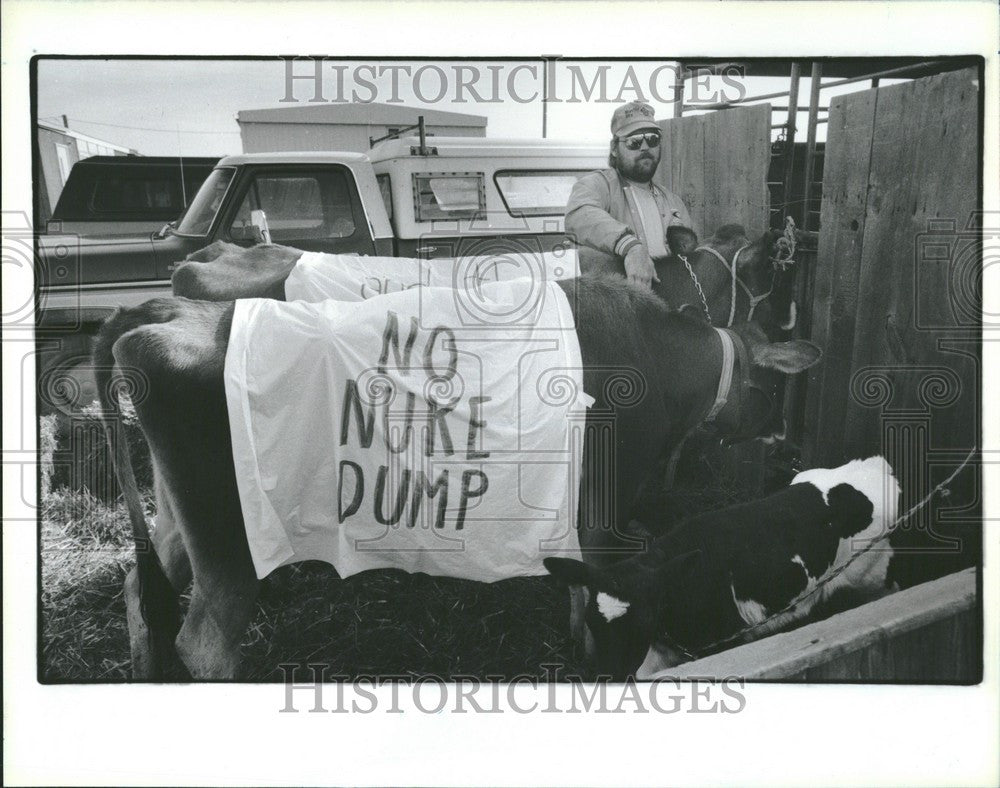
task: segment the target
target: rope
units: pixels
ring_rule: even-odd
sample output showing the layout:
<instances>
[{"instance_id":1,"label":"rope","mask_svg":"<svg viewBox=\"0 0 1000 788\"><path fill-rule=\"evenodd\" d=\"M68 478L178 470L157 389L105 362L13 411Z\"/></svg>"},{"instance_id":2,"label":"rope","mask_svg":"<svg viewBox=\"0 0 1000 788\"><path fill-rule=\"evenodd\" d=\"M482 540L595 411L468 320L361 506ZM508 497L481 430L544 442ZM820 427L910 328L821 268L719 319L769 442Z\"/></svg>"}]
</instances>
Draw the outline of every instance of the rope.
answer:
<instances>
[{"instance_id":1,"label":"rope","mask_svg":"<svg viewBox=\"0 0 1000 788\"><path fill-rule=\"evenodd\" d=\"M737 283L738 279L737 272L737 263L740 254L746 246L739 249L734 256L732 265L731 278L731 304L729 317L727 327L732 327L735 320L737 301ZM748 316L748 323L752 318L752 310L755 305L751 303L751 310Z\"/></svg>"},{"instance_id":2,"label":"rope","mask_svg":"<svg viewBox=\"0 0 1000 788\"><path fill-rule=\"evenodd\" d=\"M791 216L787 216L783 235L776 240L775 245L775 254L771 258L771 262L776 269L786 270L790 265L794 264L794 255L796 250L795 223Z\"/></svg>"},{"instance_id":3,"label":"rope","mask_svg":"<svg viewBox=\"0 0 1000 788\"><path fill-rule=\"evenodd\" d=\"M873 540L863 549L859 551L815 586L799 595L783 608L757 623L749 625L733 634L692 651L683 647L667 638L661 638L669 647L680 652L690 660L697 659L724 646L741 639L747 634L764 626L781 616L792 611L802 602L812 596L842 574L853 563L890 537L898 525L925 507L938 494L944 492L947 496L946 488L968 464L977 452L974 447L959 466L943 481L937 485L922 499L905 513L894 520L883 535Z\"/></svg>"},{"instance_id":4,"label":"rope","mask_svg":"<svg viewBox=\"0 0 1000 788\"><path fill-rule=\"evenodd\" d=\"M741 286L746 293L750 302L750 313L747 319L748 323L758 302L768 297L770 292L757 297L737 275L737 266L739 257L743 251L750 246L749 242L742 246L735 252L732 265L729 264L721 253L713 247L706 245L699 246L695 251L707 251L719 260L731 277L731 301L729 319L726 327L732 327L735 320L737 283Z\"/></svg>"}]
</instances>

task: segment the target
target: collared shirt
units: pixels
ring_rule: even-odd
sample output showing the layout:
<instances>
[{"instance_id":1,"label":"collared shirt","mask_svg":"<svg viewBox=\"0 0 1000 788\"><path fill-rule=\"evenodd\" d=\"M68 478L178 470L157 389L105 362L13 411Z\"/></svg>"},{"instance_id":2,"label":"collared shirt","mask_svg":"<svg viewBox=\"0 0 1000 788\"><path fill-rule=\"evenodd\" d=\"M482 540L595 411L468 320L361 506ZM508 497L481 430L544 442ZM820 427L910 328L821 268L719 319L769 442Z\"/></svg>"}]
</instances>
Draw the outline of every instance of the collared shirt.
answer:
<instances>
[{"instance_id":1,"label":"collared shirt","mask_svg":"<svg viewBox=\"0 0 1000 788\"><path fill-rule=\"evenodd\" d=\"M622 178L628 206L634 220L634 229L639 239L646 248L649 255L655 260L667 257L668 253L665 240L666 227L660 206L657 202L651 183L641 183Z\"/></svg>"}]
</instances>

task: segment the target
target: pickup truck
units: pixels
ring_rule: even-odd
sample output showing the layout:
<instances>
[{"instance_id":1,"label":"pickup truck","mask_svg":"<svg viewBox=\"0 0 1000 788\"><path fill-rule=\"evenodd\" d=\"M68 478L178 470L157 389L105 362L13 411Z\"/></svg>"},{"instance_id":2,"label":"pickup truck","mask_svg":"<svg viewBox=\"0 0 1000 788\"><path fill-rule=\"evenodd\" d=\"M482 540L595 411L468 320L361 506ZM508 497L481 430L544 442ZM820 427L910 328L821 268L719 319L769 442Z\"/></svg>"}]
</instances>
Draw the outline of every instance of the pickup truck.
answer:
<instances>
[{"instance_id":1,"label":"pickup truck","mask_svg":"<svg viewBox=\"0 0 1000 788\"><path fill-rule=\"evenodd\" d=\"M74 164L46 226L48 233L90 236L148 236L182 213L219 160L217 157L91 156Z\"/></svg>"},{"instance_id":2,"label":"pickup truck","mask_svg":"<svg viewBox=\"0 0 1000 788\"><path fill-rule=\"evenodd\" d=\"M384 140L366 154L346 152L287 152L235 155L220 159L180 218L155 233L133 237L93 238L51 233L37 237L38 260L36 325L39 342L39 412L58 410L70 414L91 401L89 341L102 321L118 306L138 304L150 298L170 294L170 274L185 257L219 239L248 247L261 239L258 217L264 216L271 241L307 251L409 257L425 259L490 254L525 254L555 250L570 243L565 234L563 215L572 185L584 174L607 165L606 147L553 141L423 136ZM68 375L74 380L67 386L58 383Z\"/></svg>"}]
</instances>

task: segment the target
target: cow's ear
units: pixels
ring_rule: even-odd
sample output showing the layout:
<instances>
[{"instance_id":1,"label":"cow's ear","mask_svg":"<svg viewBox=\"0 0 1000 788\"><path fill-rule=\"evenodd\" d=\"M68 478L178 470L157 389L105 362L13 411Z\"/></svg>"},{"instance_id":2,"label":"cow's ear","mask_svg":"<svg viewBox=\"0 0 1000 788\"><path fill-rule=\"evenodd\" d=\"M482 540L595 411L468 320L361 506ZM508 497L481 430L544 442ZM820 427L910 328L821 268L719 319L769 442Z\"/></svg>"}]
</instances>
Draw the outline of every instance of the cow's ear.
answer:
<instances>
[{"instance_id":1,"label":"cow's ear","mask_svg":"<svg viewBox=\"0 0 1000 788\"><path fill-rule=\"evenodd\" d=\"M571 586L588 586L593 584L596 577L596 570L579 560L559 557L545 557L542 562L548 572L559 580Z\"/></svg>"},{"instance_id":2,"label":"cow's ear","mask_svg":"<svg viewBox=\"0 0 1000 788\"><path fill-rule=\"evenodd\" d=\"M817 363L822 358L822 350L814 344L806 340L794 340L783 342L759 345L753 347L753 361L755 365L776 370L788 374L794 374L805 370Z\"/></svg>"},{"instance_id":3,"label":"cow's ear","mask_svg":"<svg viewBox=\"0 0 1000 788\"><path fill-rule=\"evenodd\" d=\"M696 233L692 229L682 225L673 225L667 228L666 237L667 244L672 254L676 256L686 256L691 254L695 250L698 245L698 239Z\"/></svg>"},{"instance_id":4,"label":"cow's ear","mask_svg":"<svg viewBox=\"0 0 1000 788\"><path fill-rule=\"evenodd\" d=\"M831 514L831 524L842 538L847 538L858 534L870 525L873 519L874 507L873 503L862 493L849 484L841 483L831 488L827 493L827 501Z\"/></svg>"}]
</instances>

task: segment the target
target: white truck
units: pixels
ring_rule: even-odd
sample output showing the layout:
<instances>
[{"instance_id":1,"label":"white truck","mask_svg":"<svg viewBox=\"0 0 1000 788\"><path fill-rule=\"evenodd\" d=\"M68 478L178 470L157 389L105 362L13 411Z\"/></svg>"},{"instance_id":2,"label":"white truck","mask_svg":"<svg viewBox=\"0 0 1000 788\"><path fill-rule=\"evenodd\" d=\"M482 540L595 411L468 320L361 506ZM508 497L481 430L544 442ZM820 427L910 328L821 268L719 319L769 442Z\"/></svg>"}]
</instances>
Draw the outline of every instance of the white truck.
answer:
<instances>
[{"instance_id":1,"label":"white truck","mask_svg":"<svg viewBox=\"0 0 1000 788\"><path fill-rule=\"evenodd\" d=\"M409 257L427 259L472 255L527 254L557 250L571 245L564 228L564 210L572 186L581 175L608 165L606 147L553 141L453 137L444 138L420 136L384 140L366 154L343 152L285 152L236 155L220 159L181 218L154 233L133 237L88 237L46 234L38 237L38 259L36 328L39 341L39 403L42 413L57 409L67 413L90 401L89 341L102 321L118 306L138 304L154 296L170 295L170 274L187 255L219 239L249 247L261 238L255 218L263 211L271 241L307 251ZM58 385L67 375L74 379L71 385Z\"/></svg>"}]
</instances>

